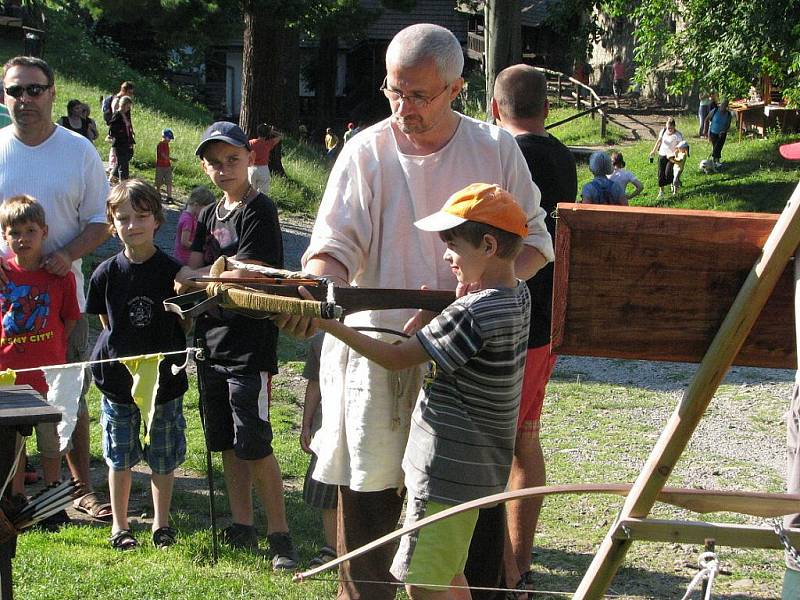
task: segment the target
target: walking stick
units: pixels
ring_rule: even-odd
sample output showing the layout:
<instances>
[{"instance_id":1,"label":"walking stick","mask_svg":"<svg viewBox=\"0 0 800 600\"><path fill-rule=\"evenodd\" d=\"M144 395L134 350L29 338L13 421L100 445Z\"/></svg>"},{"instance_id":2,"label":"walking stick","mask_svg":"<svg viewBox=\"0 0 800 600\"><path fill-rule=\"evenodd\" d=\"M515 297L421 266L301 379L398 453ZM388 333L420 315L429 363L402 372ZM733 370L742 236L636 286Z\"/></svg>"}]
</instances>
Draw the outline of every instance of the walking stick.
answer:
<instances>
[{"instance_id":1,"label":"walking stick","mask_svg":"<svg viewBox=\"0 0 800 600\"><path fill-rule=\"evenodd\" d=\"M209 510L211 525L212 555L212 565L216 564L218 557L218 539L216 523L216 512L214 496L215 490L213 472L212 454L208 444L206 405L205 388L203 372L205 370L208 353L203 335L196 333L195 346L201 350L195 354L194 358L197 369L197 381L201 422L206 450L207 479L209 494Z\"/></svg>"}]
</instances>

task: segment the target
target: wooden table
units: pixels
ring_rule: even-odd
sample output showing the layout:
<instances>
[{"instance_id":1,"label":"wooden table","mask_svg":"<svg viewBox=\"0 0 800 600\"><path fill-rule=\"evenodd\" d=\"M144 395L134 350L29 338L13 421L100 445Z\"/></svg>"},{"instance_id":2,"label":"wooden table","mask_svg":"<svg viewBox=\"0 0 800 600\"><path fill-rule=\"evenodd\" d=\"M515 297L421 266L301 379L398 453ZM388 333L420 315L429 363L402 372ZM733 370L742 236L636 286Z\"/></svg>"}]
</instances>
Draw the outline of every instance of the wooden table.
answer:
<instances>
[{"instance_id":1,"label":"wooden table","mask_svg":"<svg viewBox=\"0 0 800 600\"><path fill-rule=\"evenodd\" d=\"M61 414L59 410L47 404L36 391L29 386L0 387L0 483L5 481L15 459L16 433L28 436L32 433L33 424L51 422L58 423L61 419ZM13 596L12 569L11 560L15 556L16 537L0 546L0 590L2 600L12 600ZM10 493L7 488L6 493Z\"/></svg>"}]
</instances>

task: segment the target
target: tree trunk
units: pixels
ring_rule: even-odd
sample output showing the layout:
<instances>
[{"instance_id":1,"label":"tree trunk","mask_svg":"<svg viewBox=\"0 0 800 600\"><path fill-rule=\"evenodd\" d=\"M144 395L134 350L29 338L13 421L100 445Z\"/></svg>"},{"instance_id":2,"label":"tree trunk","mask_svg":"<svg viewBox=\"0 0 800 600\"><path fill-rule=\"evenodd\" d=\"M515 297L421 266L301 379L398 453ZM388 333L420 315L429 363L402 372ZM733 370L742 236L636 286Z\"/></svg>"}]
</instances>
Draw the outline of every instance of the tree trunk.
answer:
<instances>
[{"instance_id":1,"label":"tree trunk","mask_svg":"<svg viewBox=\"0 0 800 600\"><path fill-rule=\"evenodd\" d=\"M284 53L275 49L281 48L285 30L285 20L275 18L274 11L268 9L267 4L256 0L245 0L243 4L244 24L242 77L242 102L239 123L241 127L248 136L255 137L257 124L265 122L280 125L282 118L281 103L283 99L283 74L281 58ZM235 106L230 108L235 114Z\"/></svg>"},{"instance_id":2,"label":"tree trunk","mask_svg":"<svg viewBox=\"0 0 800 600\"><path fill-rule=\"evenodd\" d=\"M491 102L496 75L505 68L521 61L521 7L520 0L485 0L485 69L486 91L486 115L491 114Z\"/></svg>"},{"instance_id":3,"label":"tree trunk","mask_svg":"<svg viewBox=\"0 0 800 600\"><path fill-rule=\"evenodd\" d=\"M327 127L333 127L336 114L336 92L337 70L338 38L335 31L321 31L319 38L319 48L317 62L315 87L316 101L316 117L315 130L324 132ZM341 132L335 132L341 139Z\"/></svg>"}]
</instances>

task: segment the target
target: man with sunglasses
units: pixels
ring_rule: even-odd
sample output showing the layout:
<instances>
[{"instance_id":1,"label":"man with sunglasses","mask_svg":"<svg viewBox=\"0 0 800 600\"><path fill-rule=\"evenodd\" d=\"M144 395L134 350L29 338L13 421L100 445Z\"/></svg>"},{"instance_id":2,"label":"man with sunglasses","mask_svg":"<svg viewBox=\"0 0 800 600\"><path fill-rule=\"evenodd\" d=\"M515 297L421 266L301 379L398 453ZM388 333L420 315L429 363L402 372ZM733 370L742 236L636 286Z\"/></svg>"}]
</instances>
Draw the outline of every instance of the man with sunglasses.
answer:
<instances>
[{"instance_id":1,"label":"man with sunglasses","mask_svg":"<svg viewBox=\"0 0 800 600\"><path fill-rule=\"evenodd\" d=\"M448 196L474 182L497 183L518 199L529 217L529 235L516 266L519 278L527 279L553 258L552 242L544 223L544 212L539 206L539 192L513 137L499 128L459 114L450 106L462 89L463 50L449 30L430 24L417 24L400 31L388 46L386 57L387 75L380 88L388 101L392 116L360 132L345 144L331 172L303 264L308 272L329 277L338 284L390 288L456 288L456 277L441 258L445 247L437 235L414 228L412 222L437 211ZM347 552L395 528L401 511L404 476L401 466L413 406L422 383L422 368L394 375L357 355L331 336L326 336L321 359L322 427L311 443L318 458L314 479L339 486L338 553ZM394 599L395 586L361 581L391 582L389 571L394 549L388 546L341 566L339 598ZM423 316L409 311L366 311L347 318L348 325L414 332L424 324ZM312 333L310 320L284 316L277 320L284 329L302 337ZM376 334L382 339L397 340L396 335Z\"/></svg>"},{"instance_id":2,"label":"man with sunglasses","mask_svg":"<svg viewBox=\"0 0 800 600\"><path fill-rule=\"evenodd\" d=\"M27 194L34 197L44 207L49 231L44 247L47 256L42 266L54 275L64 276L71 270L76 278L79 307L84 310L85 302L81 258L90 253L109 236L104 209L108 188L99 156L93 145L84 137L55 124L52 119L55 90L53 71L45 61L34 57L21 56L10 59L4 66L3 84L5 103L11 115L12 125L0 130L0 201L19 194ZM78 419L67 460L72 476L79 484L83 496L76 501L76 507L96 518L110 517L110 507L99 501L91 484L89 458L89 420L85 399L82 393ZM68 341L68 362L85 361L88 341L88 324L84 315L77 323ZM10 251L3 242L0 247L3 257ZM6 278L0 268L0 280ZM88 384L88 379L84 385L84 395Z\"/></svg>"}]
</instances>

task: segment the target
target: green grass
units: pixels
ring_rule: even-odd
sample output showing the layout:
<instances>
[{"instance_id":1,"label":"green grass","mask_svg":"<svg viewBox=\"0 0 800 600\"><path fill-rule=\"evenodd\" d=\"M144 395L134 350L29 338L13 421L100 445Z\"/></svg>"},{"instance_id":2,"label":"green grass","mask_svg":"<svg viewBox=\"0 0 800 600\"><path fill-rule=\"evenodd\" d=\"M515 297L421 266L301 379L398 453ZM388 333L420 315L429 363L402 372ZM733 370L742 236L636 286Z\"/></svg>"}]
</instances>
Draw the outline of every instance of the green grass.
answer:
<instances>
[{"instance_id":1,"label":"green grass","mask_svg":"<svg viewBox=\"0 0 800 600\"><path fill-rule=\"evenodd\" d=\"M198 416L195 385L185 397L188 444L186 468L198 476L174 495L173 518L180 533L179 544L161 553L151 548L147 529L142 524L135 530L143 546L133 553L121 554L107 546L108 526L69 526L57 534L27 533L21 536L14 566L17 596L44 599L112 598L121 595L144 598L279 598L286 600L333 597L333 583L292 584L289 575L271 572L268 558L222 549L220 563L211 566L204 473L205 454ZM543 438L550 484L633 481L661 431L647 422L665 423L678 395L628 386L580 382L573 373L557 367L547 393ZM555 496L547 499L537 535L534 568L540 589L574 590L602 537L622 504L620 498L600 496ZM290 524L305 565L322 541L319 516L303 504L300 491L307 458L298 447L299 387L290 385L302 363L306 345L281 338L280 351L282 374L276 382L272 414L276 452L286 483L286 498ZM635 544L612 587L623 598L637 597L657 583L660 597L680 597L693 573L682 564L695 561L701 549L689 544ZM684 485L690 472L702 472L716 487L779 492L784 488L781 472L715 453L699 432L677 465L669 484ZM715 589L729 598L735 582L750 578L754 583L746 598L777 598L782 574L781 552L719 548L720 558L733 575L719 580ZM739 407L742 420L735 431L745 445L762 436L781 439L784 425L777 416L786 401L773 391L725 385L718 392ZM99 398L95 389L91 392L93 461L102 462L96 418ZM133 488L134 515L149 508L149 491L142 477ZM652 515L658 518L698 518L682 510L658 504ZM713 521L761 524L761 520L717 513L702 518ZM229 514L224 494L216 494L219 515ZM220 461L215 456L215 483L223 490ZM712 404L705 419L728 419ZM256 523L264 534L264 514L259 508Z\"/></svg>"},{"instance_id":2,"label":"green grass","mask_svg":"<svg viewBox=\"0 0 800 600\"><path fill-rule=\"evenodd\" d=\"M786 161L778 155L778 146L796 140L797 136L776 135L763 139L737 139L735 132L729 136L722 152L723 168L714 174L704 174L698 170L699 160L707 158L711 151L710 142L694 137L697 120L686 117L678 120L678 127L690 144L690 153L685 170L681 178L683 186L677 196L671 196L669 188L665 188L665 197L657 201L657 163L650 164L648 156L654 142L641 142L621 148L628 169L635 173L645 186L643 194L631 201L631 205L673 208L752 212L780 213L800 178L800 169L797 164ZM582 185L593 179L585 162L578 169L579 193Z\"/></svg>"}]
</instances>

